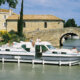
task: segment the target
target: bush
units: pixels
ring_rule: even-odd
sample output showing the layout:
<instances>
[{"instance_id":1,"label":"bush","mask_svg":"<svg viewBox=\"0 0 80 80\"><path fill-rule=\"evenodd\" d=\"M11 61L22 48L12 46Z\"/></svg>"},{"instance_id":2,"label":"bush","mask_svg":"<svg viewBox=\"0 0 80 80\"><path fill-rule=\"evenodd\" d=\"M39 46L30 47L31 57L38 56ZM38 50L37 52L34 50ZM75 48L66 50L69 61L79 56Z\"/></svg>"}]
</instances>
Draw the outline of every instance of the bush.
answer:
<instances>
[{"instance_id":1,"label":"bush","mask_svg":"<svg viewBox=\"0 0 80 80\"><path fill-rule=\"evenodd\" d=\"M0 36L1 36L7 33L7 31L5 30L0 30Z\"/></svg>"},{"instance_id":2,"label":"bush","mask_svg":"<svg viewBox=\"0 0 80 80\"><path fill-rule=\"evenodd\" d=\"M7 42L11 43L15 41L16 42L25 41L26 39L24 35L20 37L18 36L16 32L12 31L8 32L10 33L6 33L2 35L3 40L5 43L9 43Z\"/></svg>"},{"instance_id":3,"label":"bush","mask_svg":"<svg viewBox=\"0 0 80 80\"><path fill-rule=\"evenodd\" d=\"M7 34L2 35L3 41L7 43L10 39L9 34L5 33Z\"/></svg>"}]
</instances>

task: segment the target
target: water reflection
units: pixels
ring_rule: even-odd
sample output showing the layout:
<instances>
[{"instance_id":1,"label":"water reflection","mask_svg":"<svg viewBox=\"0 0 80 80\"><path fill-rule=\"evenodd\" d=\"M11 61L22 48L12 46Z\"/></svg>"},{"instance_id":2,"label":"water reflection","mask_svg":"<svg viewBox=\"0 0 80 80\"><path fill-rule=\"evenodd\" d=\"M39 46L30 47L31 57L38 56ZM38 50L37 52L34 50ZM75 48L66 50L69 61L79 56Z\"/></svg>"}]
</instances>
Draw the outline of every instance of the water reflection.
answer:
<instances>
[{"instance_id":1,"label":"water reflection","mask_svg":"<svg viewBox=\"0 0 80 80\"><path fill-rule=\"evenodd\" d=\"M44 66L40 64L35 64L33 69L32 64L20 63L20 65L19 65L16 63L3 63L5 64L0 63L0 80L15 80L19 79L20 80L27 80L25 79L30 80L72 80L70 79L75 80L79 80L80 74L79 76L80 72L80 66L70 66L72 67L66 66L62 66L48 65L44 65Z\"/></svg>"},{"instance_id":2,"label":"water reflection","mask_svg":"<svg viewBox=\"0 0 80 80\"><path fill-rule=\"evenodd\" d=\"M4 72L5 71L4 66L4 64L2 64L2 72Z\"/></svg>"}]
</instances>

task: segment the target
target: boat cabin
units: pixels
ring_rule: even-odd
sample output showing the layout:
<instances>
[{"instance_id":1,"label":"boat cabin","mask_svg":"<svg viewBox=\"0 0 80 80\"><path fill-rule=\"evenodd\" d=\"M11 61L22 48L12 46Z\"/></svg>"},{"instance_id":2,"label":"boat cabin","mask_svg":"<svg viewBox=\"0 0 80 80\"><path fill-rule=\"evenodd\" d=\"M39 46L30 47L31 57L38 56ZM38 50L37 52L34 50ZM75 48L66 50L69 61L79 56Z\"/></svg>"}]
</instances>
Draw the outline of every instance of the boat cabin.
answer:
<instances>
[{"instance_id":1,"label":"boat cabin","mask_svg":"<svg viewBox=\"0 0 80 80\"><path fill-rule=\"evenodd\" d=\"M56 49L50 44L52 43L46 42L36 42L34 46L33 46L31 42L21 42L21 45L26 51L35 53L35 57L39 57L37 58L42 57L42 53L44 53L48 51L53 52L50 50Z\"/></svg>"}]
</instances>

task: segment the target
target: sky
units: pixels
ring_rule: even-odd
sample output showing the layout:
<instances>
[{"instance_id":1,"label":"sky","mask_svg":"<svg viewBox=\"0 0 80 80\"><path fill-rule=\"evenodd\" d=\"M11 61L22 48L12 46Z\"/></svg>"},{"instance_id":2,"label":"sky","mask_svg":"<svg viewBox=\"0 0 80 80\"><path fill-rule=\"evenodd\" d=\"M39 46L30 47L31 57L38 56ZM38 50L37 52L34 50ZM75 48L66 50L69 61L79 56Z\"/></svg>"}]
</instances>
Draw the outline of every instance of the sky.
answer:
<instances>
[{"instance_id":1,"label":"sky","mask_svg":"<svg viewBox=\"0 0 80 80\"><path fill-rule=\"evenodd\" d=\"M58 17L66 21L66 20L74 18L76 22L77 25L80 26L80 0L24 0L24 14L35 14L35 15L39 14L43 15L41 14L45 15L49 14L47 15L53 15ZM18 14L20 13L21 4L21 0L18 0L18 4L15 10L14 8L13 11L14 12ZM8 4L4 4L6 5L1 5L1 8L8 9L9 9Z\"/></svg>"}]
</instances>

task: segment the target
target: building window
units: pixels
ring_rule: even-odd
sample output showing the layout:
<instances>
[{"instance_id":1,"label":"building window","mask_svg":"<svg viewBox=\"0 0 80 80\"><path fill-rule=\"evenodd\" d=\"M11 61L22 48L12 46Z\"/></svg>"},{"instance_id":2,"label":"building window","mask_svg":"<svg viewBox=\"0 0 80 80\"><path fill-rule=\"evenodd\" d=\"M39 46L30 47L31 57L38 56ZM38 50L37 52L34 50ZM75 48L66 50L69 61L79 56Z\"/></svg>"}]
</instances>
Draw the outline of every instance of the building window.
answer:
<instances>
[{"instance_id":1,"label":"building window","mask_svg":"<svg viewBox=\"0 0 80 80\"><path fill-rule=\"evenodd\" d=\"M44 28L47 28L47 22L44 22Z\"/></svg>"},{"instance_id":2,"label":"building window","mask_svg":"<svg viewBox=\"0 0 80 80\"><path fill-rule=\"evenodd\" d=\"M60 22L57 23L60 24Z\"/></svg>"},{"instance_id":3,"label":"building window","mask_svg":"<svg viewBox=\"0 0 80 80\"><path fill-rule=\"evenodd\" d=\"M6 19L6 15L4 15L4 19Z\"/></svg>"},{"instance_id":4,"label":"building window","mask_svg":"<svg viewBox=\"0 0 80 80\"><path fill-rule=\"evenodd\" d=\"M6 27L7 25L6 21L5 23L4 21L3 26Z\"/></svg>"}]
</instances>

